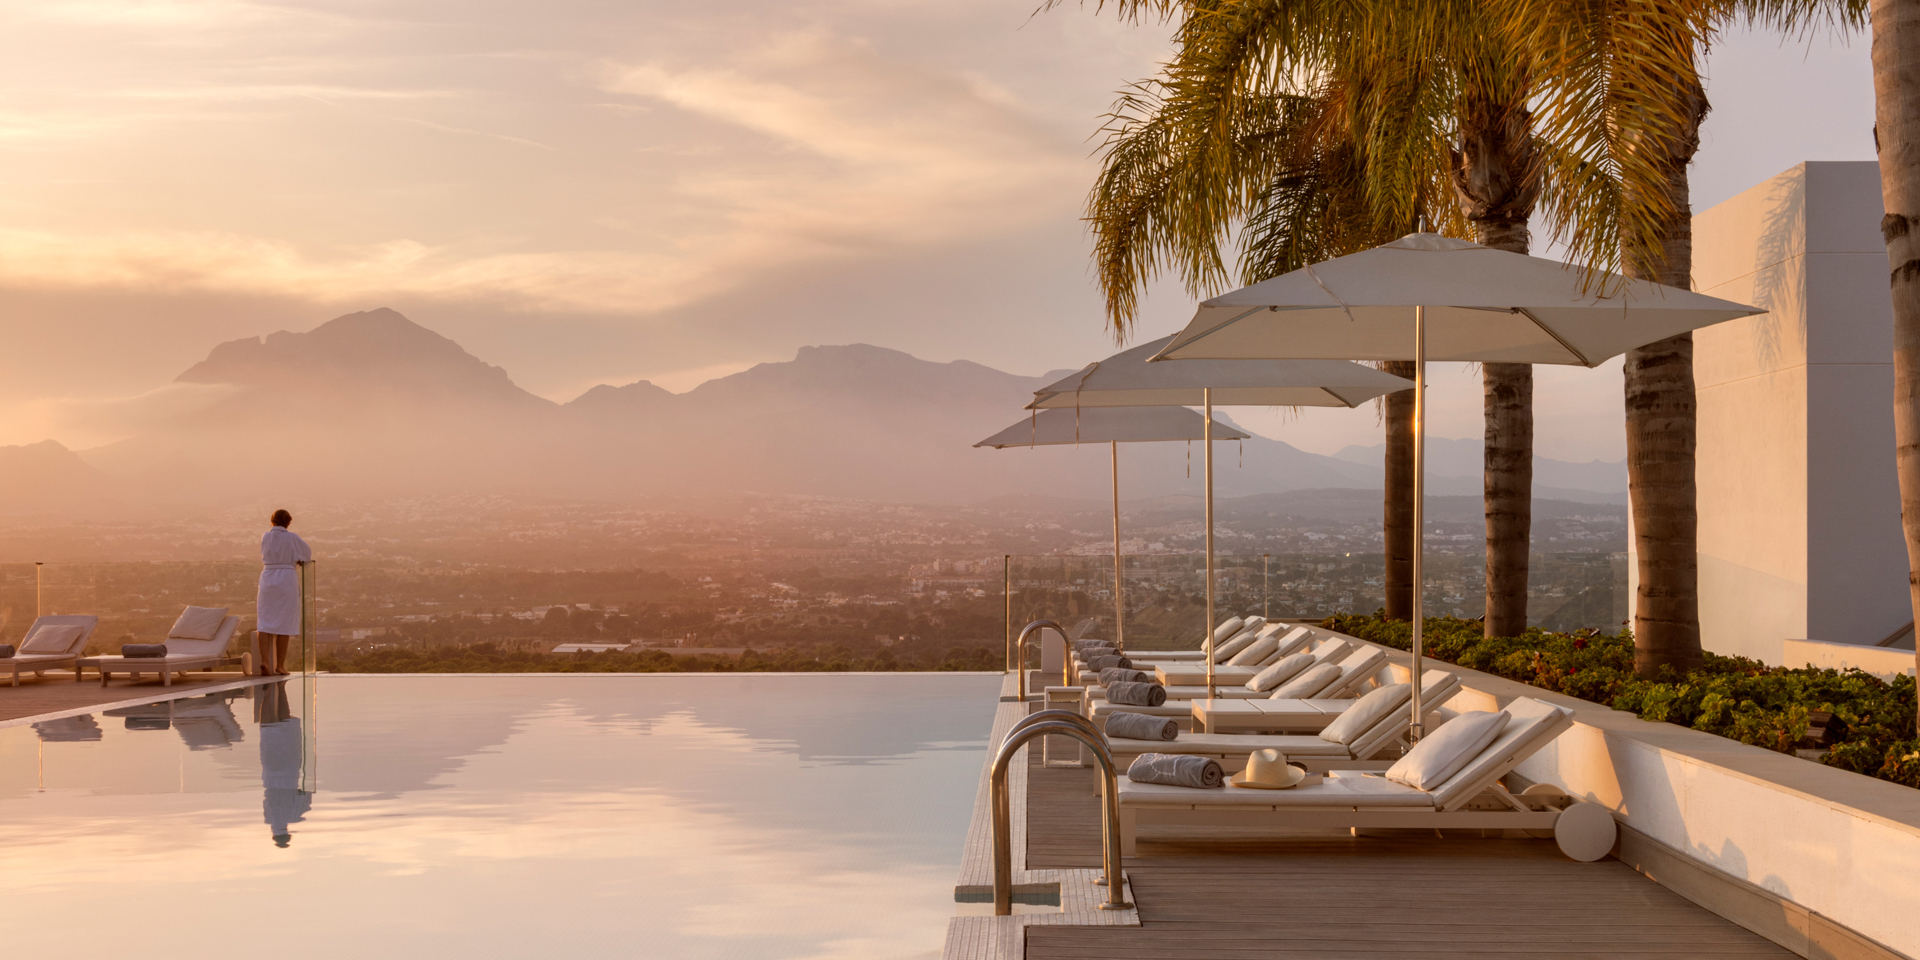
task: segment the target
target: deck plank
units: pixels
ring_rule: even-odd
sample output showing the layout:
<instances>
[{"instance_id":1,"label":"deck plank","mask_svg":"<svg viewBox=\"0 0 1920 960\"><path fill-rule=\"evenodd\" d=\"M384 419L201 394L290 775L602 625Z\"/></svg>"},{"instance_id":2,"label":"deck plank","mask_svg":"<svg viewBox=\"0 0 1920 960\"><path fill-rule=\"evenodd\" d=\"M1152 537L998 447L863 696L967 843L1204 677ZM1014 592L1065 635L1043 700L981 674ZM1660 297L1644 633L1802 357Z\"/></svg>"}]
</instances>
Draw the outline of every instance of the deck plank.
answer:
<instances>
[{"instance_id":1,"label":"deck plank","mask_svg":"<svg viewBox=\"0 0 1920 960\"><path fill-rule=\"evenodd\" d=\"M1137 927L1033 926L1027 929L1028 960L1221 960L1314 957L1450 960L1492 956L1657 960L1694 957L1793 958L1789 951L1694 904L1614 859L1586 864L1566 860L1551 842L1448 835L1361 837L1316 833L1229 841L1171 838L1142 841L1139 855L1125 862L1142 923ZM1029 760L1028 865L1039 869L1096 867L1100 865L1097 779L1090 769L1043 767Z\"/></svg>"}]
</instances>

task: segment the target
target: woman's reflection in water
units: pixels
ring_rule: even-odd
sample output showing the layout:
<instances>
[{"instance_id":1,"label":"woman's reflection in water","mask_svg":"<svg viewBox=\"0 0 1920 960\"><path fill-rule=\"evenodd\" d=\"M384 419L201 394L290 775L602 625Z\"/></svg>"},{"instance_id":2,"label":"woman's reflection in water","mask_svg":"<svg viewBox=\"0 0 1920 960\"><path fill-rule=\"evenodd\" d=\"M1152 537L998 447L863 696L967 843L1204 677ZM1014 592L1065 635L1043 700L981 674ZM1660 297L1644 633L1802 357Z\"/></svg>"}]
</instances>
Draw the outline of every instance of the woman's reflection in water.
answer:
<instances>
[{"instance_id":1,"label":"woman's reflection in water","mask_svg":"<svg viewBox=\"0 0 1920 960\"><path fill-rule=\"evenodd\" d=\"M291 839L289 824L301 822L311 807L311 794L300 789L303 744L301 718L292 716L286 680L255 688L255 719L259 726L259 738L264 797L263 805L265 822L271 826L274 845L284 848L289 846Z\"/></svg>"}]
</instances>

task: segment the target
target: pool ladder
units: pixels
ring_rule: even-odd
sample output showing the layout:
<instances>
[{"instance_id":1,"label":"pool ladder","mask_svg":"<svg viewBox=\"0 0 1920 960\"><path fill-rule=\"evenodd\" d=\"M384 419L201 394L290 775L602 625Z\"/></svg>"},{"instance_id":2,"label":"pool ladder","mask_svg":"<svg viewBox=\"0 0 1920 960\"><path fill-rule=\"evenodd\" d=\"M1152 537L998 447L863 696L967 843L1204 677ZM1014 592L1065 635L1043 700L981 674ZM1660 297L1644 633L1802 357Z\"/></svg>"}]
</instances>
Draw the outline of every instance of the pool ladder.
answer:
<instances>
[{"instance_id":1,"label":"pool ladder","mask_svg":"<svg viewBox=\"0 0 1920 960\"><path fill-rule=\"evenodd\" d=\"M1027 697L1027 674L1025 653L1029 636L1043 629L1052 629L1059 633L1063 642L1062 685L1070 685L1073 654L1068 632L1053 619L1040 619L1027 624L1020 633L1015 643L1015 656L1014 663L1018 676L1018 697L1023 703Z\"/></svg>"},{"instance_id":2,"label":"pool ladder","mask_svg":"<svg viewBox=\"0 0 1920 960\"><path fill-rule=\"evenodd\" d=\"M1103 910L1130 910L1134 905L1124 899L1124 879L1120 847L1116 768L1103 736L1090 719L1069 710L1053 709L1038 711L1015 723L995 755L990 774L994 848L993 900L995 916L1012 915L1011 807L1007 781L1010 765L1029 740L1050 735L1070 736L1090 747L1102 776L1102 810L1103 878L1095 882L1107 888L1107 899L1097 906ZM1030 629L1051 621L1037 621Z\"/></svg>"}]
</instances>

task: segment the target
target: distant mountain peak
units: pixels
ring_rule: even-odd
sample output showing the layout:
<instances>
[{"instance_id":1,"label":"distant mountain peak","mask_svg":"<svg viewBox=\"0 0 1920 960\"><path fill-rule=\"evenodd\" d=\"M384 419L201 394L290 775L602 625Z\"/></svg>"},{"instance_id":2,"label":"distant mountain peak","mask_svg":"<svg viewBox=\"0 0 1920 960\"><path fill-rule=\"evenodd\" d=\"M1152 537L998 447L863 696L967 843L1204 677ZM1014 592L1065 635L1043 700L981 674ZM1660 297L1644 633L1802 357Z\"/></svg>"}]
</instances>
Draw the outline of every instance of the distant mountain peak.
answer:
<instances>
[{"instance_id":1,"label":"distant mountain peak","mask_svg":"<svg viewBox=\"0 0 1920 960\"><path fill-rule=\"evenodd\" d=\"M416 323L393 309L384 307L337 317L303 333L285 331L218 344L204 360L179 375L175 382L239 384L245 386L298 386L308 389L334 387L415 394L439 393L529 405L550 404L514 385L504 369L484 363L450 339Z\"/></svg>"}]
</instances>

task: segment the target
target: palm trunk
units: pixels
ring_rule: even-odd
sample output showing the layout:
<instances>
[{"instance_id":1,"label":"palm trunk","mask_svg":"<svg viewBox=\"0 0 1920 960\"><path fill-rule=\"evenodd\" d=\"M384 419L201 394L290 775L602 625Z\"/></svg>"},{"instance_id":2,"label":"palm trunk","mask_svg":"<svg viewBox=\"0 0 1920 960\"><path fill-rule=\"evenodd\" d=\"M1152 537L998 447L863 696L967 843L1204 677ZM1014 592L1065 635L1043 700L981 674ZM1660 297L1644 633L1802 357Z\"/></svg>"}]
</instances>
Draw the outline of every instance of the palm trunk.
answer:
<instances>
[{"instance_id":1,"label":"palm trunk","mask_svg":"<svg viewBox=\"0 0 1920 960\"><path fill-rule=\"evenodd\" d=\"M1663 666L1685 671L1702 661L1698 612L1697 520L1695 466L1697 420L1690 334L1683 334L1629 351L1624 364L1628 467L1639 584L1633 617L1636 673L1652 679ZM1694 106L1691 122L1646 145L1660 151L1668 215L1659 223L1659 245L1648 250L1630 242L1623 258L1626 275L1691 290L1691 221L1687 167L1699 144L1698 131L1709 105L1696 75L1681 81Z\"/></svg>"},{"instance_id":2,"label":"palm trunk","mask_svg":"<svg viewBox=\"0 0 1920 960\"><path fill-rule=\"evenodd\" d=\"M1516 636L1527 629L1533 454L1532 372L1529 364L1487 363L1483 365L1484 441L1483 487L1486 540L1484 637ZM1461 144L1451 153L1453 185L1463 213L1474 226L1476 240L1483 245L1523 255L1529 252L1528 222L1538 194L1538 181L1532 175L1534 156L1531 117L1517 83L1499 93L1467 98L1461 113Z\"/></svg>"},{"instance_id":3,"label":"palm trunk","mask_svg":"<svg viewBox=\"0 0 1920 960\"><path fill-rule=\"evenodd\" d=\"M1885 211L1882 229L1888 252L1894 325L1893 359L1896 382L1894 399L1895 455L1902 507L1902 523L1909 557L1911 606L1920 620L1920 4L1909 0L1871 0L1872 56L1876 97L1876 137Z\"/></svg>"},{"instance_id":4,"label":"palm trunk","mask_svg":"<svg viewBox=\"0 0 1920 960\"><path fill-rule=\"evenodd\" d=\"M1413 517L1413 390L1405 390L1385 396L1386 441L1384 514L1385 564L1385 617L1394 620L1409 620L1412 616L1412 569L1414 542ZM1415 374L1413 361L1390 361L1381 365L1386 372L1411 379Z\"/></svg>"},{"instance_id":5,"label":"palm trunk","mask_svg":"<svg viewBox=\"0 0 1920 960\"><path fill-rule=\"evenodd\" d=\"M1484 425L1484 474L1483 485L1486 531L1486 585L1484 637L1513 637L1525 632L1528 625L1528 592L1532 490L1533 378L1530 364L1488 363L1483 365Z\"/></svg>"}]
</instances>

